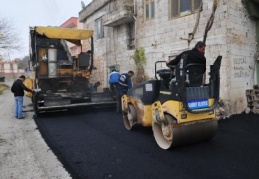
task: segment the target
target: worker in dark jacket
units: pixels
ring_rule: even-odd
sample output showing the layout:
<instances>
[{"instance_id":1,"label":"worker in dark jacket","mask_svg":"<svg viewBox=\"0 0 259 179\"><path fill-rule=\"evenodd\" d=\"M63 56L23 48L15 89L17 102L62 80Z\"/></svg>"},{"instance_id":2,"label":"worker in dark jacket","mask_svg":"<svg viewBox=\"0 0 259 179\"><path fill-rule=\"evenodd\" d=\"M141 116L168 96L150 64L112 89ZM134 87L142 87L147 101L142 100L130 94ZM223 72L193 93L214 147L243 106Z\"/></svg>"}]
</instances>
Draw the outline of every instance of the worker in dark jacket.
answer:
<instances>
[{"instance_id":1,"label":"worker in dark jacket","mask_svg":"<svg viewBox=\"0 0 259 179\"><path fill-rule=\"evenodd\" d=\"M206 65L206 59L204 55L206 44L200 41L198 42L197 42L195 46L192 50L188 50L183 52L180 54L174 59L170 61L167 61L167 64L170 65L177 65L180 61L183 54L187 54L187 58L186 65L190 63L198 63Z\"/></svg>"},{"instance_id":2,"label":"worker in dark jacket","mask_svg":"<svg viewBox=\"0 0 259 179\"><path fill-rule=\"evenodd\" d=\"M135 76L133 71L128 71L128 73L124 73L120 75L117 88L117 113L121 113L121 97L125 94L127 94L127 92L131 87L132 89L132 84L131 77Z\"/></svg>"},{"instance_id":3,"label":"worker in dark jacket","mask_svg":"<svg viewBox=\"0 0 259 179\"><path fill-rule=\"evenodd\" d=\"M21 75L13 84L11 88L11 90L14 94L15 100L15 117L18 119L24 119L24 117L22 113L23 102L24 90L29 92L33 92L32 90L26 87L23 83L25 80L25 76L23 75Z\"/></svg>"},{"instance_id":4,"label":"worker in dark jacket","mask_svg":"<svg viewBox=\"0 0 259 179\"><path fill-rule=\"evenodd\" d=\"M204 65L204 69L206 69L206 59L204 55L206 44L200 41L198 42L197 42L195 46L192 50L188 50L183 52L180 54L174 59L166 62L167 64L173 66L178 65L183 55L185 54L187 55L186 64L187 65L191 63L201 64ZM191 74L193 75L189 77L191 78L198 83L200 83L203 79L203 75L199 75L195 76L195 74Z\"/></svg>"}]
</instances>

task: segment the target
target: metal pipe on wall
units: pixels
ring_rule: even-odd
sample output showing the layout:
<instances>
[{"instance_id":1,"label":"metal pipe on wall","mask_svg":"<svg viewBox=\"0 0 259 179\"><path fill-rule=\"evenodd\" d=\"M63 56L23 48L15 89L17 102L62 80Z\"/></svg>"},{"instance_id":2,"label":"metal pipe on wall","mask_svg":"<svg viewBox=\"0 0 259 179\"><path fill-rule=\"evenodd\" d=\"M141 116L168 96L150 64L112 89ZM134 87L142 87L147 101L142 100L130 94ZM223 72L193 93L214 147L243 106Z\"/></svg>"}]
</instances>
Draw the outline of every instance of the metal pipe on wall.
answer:
<instances>
[{"instance_id":1,"label":"metal pipe on wall","mask_svg":"<svg viewBox=\"0 0 259 179\"><path fill-rule=\"evenodd\" d=\"M134 25L135 31L134 29L135 33L134 31L135 34L134 37L135 35L134 40L134 45L136 49L136 44L137 30L137 22L136 13L137 15L136 10L136 0L134 0L133 16L133 17L135 21Z\"/></svg>"}]
</instances>

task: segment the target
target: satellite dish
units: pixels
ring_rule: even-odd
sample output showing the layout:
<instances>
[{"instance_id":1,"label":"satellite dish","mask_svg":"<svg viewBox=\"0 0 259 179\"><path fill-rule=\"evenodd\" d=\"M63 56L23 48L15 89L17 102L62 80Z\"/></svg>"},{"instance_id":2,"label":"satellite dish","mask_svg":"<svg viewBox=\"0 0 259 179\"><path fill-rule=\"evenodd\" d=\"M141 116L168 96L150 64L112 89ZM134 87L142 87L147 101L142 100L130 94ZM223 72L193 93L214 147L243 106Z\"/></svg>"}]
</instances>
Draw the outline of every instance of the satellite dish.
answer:
<instances>
[{"instance_id":1,"label":"satellite dish","mask_svg":"<svg viewBox=\"0 0 259 179\"><path fill-rule=\"evenodd\" d=\"M85 7L85 4L82 0L81 3L82 9L86 8Z\"/></svg>"}]
</instances>

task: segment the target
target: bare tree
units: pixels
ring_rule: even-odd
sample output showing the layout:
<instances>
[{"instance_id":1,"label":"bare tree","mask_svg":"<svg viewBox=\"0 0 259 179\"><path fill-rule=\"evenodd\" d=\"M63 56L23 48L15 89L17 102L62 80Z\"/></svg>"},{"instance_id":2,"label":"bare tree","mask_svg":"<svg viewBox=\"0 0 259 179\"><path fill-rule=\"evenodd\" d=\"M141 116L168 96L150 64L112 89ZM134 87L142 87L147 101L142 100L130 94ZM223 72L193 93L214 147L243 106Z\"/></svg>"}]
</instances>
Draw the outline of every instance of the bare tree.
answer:
<instances>
[{"instance_id":1,"label":"bare tree","mask_svg":"<svg viewBox=\"0 0 259 179\"><path fill-rule=\"evenodd\" d=\"M21 47L19 44L19 37L17 33L14 25L11 21L4 17L0 17L0 59L3 58L3 54L7 52L9 53L10 52L15 50L19 50Z\"/></svg>"},{"instance_id":2,"label":"bare tree","mask_svg":"<svg viewBox=\"0 0 259 179\"><path fill-rule=\"evenodd\" d=\"M22 58L24 59L17 59L16 57L15 61L17 62L19 70L20 69L24 69L24 70L28 69L29 65L28 67L29 62L29 58L30 60L29 56L25 56L25 57Z\"/></svg>"}]
</instances>

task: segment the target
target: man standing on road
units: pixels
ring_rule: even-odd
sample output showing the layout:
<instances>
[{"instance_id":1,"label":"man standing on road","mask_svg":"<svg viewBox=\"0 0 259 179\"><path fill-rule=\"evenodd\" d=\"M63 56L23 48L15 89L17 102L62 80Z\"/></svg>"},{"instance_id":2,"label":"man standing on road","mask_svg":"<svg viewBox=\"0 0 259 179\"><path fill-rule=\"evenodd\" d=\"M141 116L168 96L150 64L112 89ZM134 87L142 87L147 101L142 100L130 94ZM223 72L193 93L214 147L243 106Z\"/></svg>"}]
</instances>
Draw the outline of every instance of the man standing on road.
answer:
<instances>
[{"instance_id":1,"label":"man standing on road","mask_svg":"<svg viewBox=\"0 0 259 179\"><path fill-rule=\"evenodd\" d=\"M110 91L111 90L113 92L115 92L116 88L117 88L118 82L120 75L115 69L113 69L109 76Z\"/></svg>"},{"instance_id":2,"label":"man standing on road","mask_svg":"<svg viewBox=\"0 0 259 179\"><path fill-rule=\"evenodd\" d=\"M117 88L117 113L121 113L121 97L125 94L127 94L127 91L132 88L132 84L131 77L135 76L133 71L128 71L128 73L124 73L120 75Z\"/></svg>"},{"instance_id":3,"label":"man standing on road","mask_svg":"<svg viewBox=\"0 0 259 179\"><path fill-rule=\"evenodd\" d=\"M33 92L32 90L26 87L23 83L25 80L25 76L23 75L21 75L13 84L11 88L11 90L14 94L15 100L15 117L18 119L23 119L25 118L22 113L23 102L24 90L29 92Z\"/></svg>"}]
</instances>

